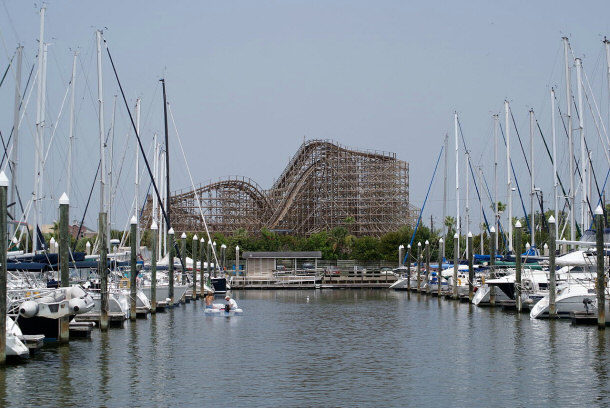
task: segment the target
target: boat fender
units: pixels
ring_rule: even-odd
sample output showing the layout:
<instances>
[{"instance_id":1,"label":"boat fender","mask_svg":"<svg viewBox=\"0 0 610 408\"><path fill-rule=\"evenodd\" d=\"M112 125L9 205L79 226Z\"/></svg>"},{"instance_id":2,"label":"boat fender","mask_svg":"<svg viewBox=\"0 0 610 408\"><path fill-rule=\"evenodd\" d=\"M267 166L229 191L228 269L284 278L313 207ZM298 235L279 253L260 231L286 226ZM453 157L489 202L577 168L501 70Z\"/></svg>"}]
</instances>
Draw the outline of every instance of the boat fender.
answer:
<instances>
[{"instance_id":1,"label":"boat fender","mask_svg":"<svg viewBox=\"0 0 610 408\"><path fill-rule=\"evenodd\" d=\"M25 318L30 318L35 316L38 312L38 303L34 301L24 301L21 305L19 309L19 315Z\"/></svg>"}]
</instances>

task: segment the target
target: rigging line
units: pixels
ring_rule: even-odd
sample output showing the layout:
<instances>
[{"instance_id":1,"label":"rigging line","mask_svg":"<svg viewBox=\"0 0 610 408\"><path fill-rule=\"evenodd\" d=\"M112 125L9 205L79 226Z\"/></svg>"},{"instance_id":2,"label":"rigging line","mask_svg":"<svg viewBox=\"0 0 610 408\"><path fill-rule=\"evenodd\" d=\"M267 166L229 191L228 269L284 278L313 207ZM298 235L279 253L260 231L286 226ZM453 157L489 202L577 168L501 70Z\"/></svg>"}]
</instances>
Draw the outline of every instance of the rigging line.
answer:
<instances>
[{"instance_id":1,"label":"rigging line","mask_svg":"<svg viewBox=\"0 0 610 408\"><path fill-rule=\"evenodd\" d=\"M115 75L116 80L118 85L135 134L139 147L149 175L153 181L153 186L159 202L159 206L169 231L171 227L169 217L162 202L158 189L154 180L153 174L149 163L144 151L142 143L136 127L134 119L128 104L126 98L122 85L119 79L117 71L108 46L107 42L104 37L102 37L104 42L105 47ZM183 258L177 244L177 240L174 240L174 245L177 255L183 266L183 270L186 270ZM168 197L168 205L170 205L171 197Z\"/></svg>"},{"instance_id":2,"label":"rigging line","mask_svg":"<svg viewBox=\"0 0 610 408\"><path fill-rule=\"evenodd\" d=\"M560 104L556 104L557 108L559 112L559 114L566 138L567 139L569 140L569 138L567 126L563 117L563 114L559 105ZM571 204L569 201L569 197L566 194L562 184L562 190L566 196L567 201L568 201L567 205L570 212L572 211ZM580 227L579 227L578 223L575 223L576 228L579 235L581 235ZM574 160L576 163L576 158L574 157L569 159L570 160ZM555 95L555 99L557 100L557 98ZM576 164L576 168L578 169L578 167ZM572 177L572 175L569 176Z\"/></svg>"},{"instance_id":3,"label":"rigging line","mask_svg":"<svg viewBox=\"0 0 610 408\"><path fill-rule=\"evenodd\" d=\"M472 166L472 160L470 160L468 162L473 182L477 195L478 199L481 204L481 197ZM465 138L461 127L461 123L459 119L457 120L465 151L469 159L470 159L470 154L466 147ZM484 208L482 211L487 231L491 234L488 221L486 215Z\"/></svg>"},{"instance_id":4,"label":"rigging line","mask_svg":"<svg viewBox=\"0 0 610 408\"><path fill-rule=\"evenodd\" d=\"M429 195L432 184L433 183L440 159L444 148L444 143L440 150L434 170L423 204L413 233L408 248L407 246L407 251L403 259L403 263L405 263L409 256L409 248L413 242L422 217L423 212Z\"/></svg>"},{"instance_id":5,"label":"rigging line","mask_svg":"<svg viewBox=\"0 0 610 408\"><path fill-rule=\"evenodd\" d=\"M17 195L17 199L22 213L23 215L24 209L23 204L20 195L19 189L17 185L16 184L15 189ZM2 133L1 129L0 131L0 140L2 144L6 155L7 148L7 144L6 146ZM9 159L7 162L12 173L13 169L13 166ZM31 237L29 234L29 227L28 230L28 235L31 239ZM9 139L9 144L10 142L10 137Z\"/></svg>"},{"instance_id":6,"label":"rigging line","mask_svg":"<svg viewBox=\"0 0 610 408\"><path fill-rule=\"evenodd\" d=\"M484 172L483 174L483 181L484 181L490 203L494 204L493 198L492 198L490 189L489 187ZM507 243L507 239L504 233L504 231L502 227L502 224L500 220L498 220L499 231L497 232L501 234L505 247L508 247ZM498 248L496 248L497 252ZM495 213L494 216L495 218Z\"/></svg>"},{"instance_id":7,"label":"rigging line","mask_svg":"<svg viewBox=\"0 0 610 408\"><path fill-rule=\"evenodd\" d=\"M538 130L541 136L546 149L548 155L552 165L554 164L553 158L545 138L538 121L535 117L536 124L538 128ZM558 172L556 172L557 179L560 186L564 197L567 201L567 194L564 187ZM543 217L544 222L545 224L547 223L546 219L546 217ZM540 204L542 208L542 203L540 203ZM544 214L544 210L542 213ZM547 228L548 228L548 224L547 224Z\"/></svg>"},{"instance_id":8,"label":"rigging line","mask_svg":"<svg viewBox=\"0 0 610 408\"><path fill-rule=\"evenodd\" d=\"M208 237L208 241L210 241L211 237L203 211L200 199L196 189L195 188L194 183L190 169L187 162L186 157L176 125L170 103L168 105L169 111L172 121L183 156L189 177L195 196L200 214ZM217 266L218 264L218 260L216 252L212 246L212 252Z\"/></svg>"},{"instance_id":9,"label":"rigging line","mask_svg":"<svg viewBox=\"0 0 610 408\"><path fill-rule=\"evenodd\" d=\"M593 114L594 121L601 141L602 140L601 135L599 128L600 123L603 130L603 133L606 138L606 147L607 147L610 146L610 141L603 121L601 117L601 113L598 106L591 87L587 74L583 70L588 87L596 109L596 112L599 118L599 124L597 120ZM588 93L584 92L587 102L592 113L593 112L589 98ZM610 164L610 158L608 158L607 148L604 149L607 158Z\"/></svg>"},{"instance_id":10,"label":"rigging line","mask_svg":"<svg viewBox=\"0 0 610 408\"><path fill-rule=\"evenodd\" d=\"M519 133L513 113L512 114L512 109L509 109L513 124L515 130L517 135L524 158L530 177L531 177L531 170L528 162L526 153L525 153L521 138ZM511 161L512 163L512 158Z\"/></svg>"},{"instance_id":11,"label":"rigging line","mask_svg":"<svg viewBox=\"0 0 610 408\"><path fill-rule=\"evenodd\" d=\"M529 223L529 219L524 203L520 188L512 160L512 158L510 158L510 164L513 176L515 180L515 182L522 206L523 211L525 215L524 217L527 225L528 231L530 228ZM506 138L503 131L502 125L503 124L499 123L500 132L501 132L505 145L506 147ZM512 220L508 220L509 223L512 223Z\"/></svg>"},{"instance_id":12,"label":"rigging line","mask_svg":"<svg viewBox=\"0 0 610 408\"><path fill-rule=\"evenodd\" d=\"M1 88L8 73L12 65L13 60L15 56L16 50L15 52L11 58L7 67L0 81L0 88Z\"/></svg>"},{"instance_id":13,"label":"rigging line","mask_svg":"<svg viewBox=\"0 0 610 408\"><path fill-rule=\"evenodd\" d=\"M31 71L29 75L28 80L24 89L23 95L21 95L21 99L19 105L18 111L21 111L21 108L23 104L23 99L24 97L31 79L33 71L33 66ZM3 167L4 159L8 157L7 150L5 146L4 152L1 159L0 160L0 167ZM12 128L11 127L11 132L8 139L7 144L8 146L11 142L13 133L14 133L14 124ZM19 120L18 128L20 127L21 121L25 113L24 111Z\"/></svg>"},{"instance_id":14,"label":"rigging line","mask_svg":"<svg viewBox=\"0 0 610 408\"><path fill-rule=\"evenodd\" d=\"M582 188L582 189L586 194L586 190L585 181L578 165L578 161L576 159L576 167ZM590 204L589 197L587 196L586 200L589 208L590 215L593 216L594 214ZM578 110L578 106L577 108L576 103L574 100L575 107L575 111L578 119L580 120L580 114L581 114ZM586 138L582 137L585 145L585 151L589 152L588 151L587 142L586 143ZM583 166L583 170L584 172L585 163L580 164Z\"/></svg>"}]
</instances>

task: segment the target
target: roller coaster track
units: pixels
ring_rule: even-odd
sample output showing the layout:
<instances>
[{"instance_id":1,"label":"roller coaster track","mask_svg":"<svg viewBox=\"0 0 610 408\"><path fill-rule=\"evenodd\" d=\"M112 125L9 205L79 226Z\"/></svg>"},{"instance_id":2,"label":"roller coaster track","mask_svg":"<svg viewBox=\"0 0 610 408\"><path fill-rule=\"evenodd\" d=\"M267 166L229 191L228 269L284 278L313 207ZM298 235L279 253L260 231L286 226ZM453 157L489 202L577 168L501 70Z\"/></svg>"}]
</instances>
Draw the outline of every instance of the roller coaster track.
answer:
<instances>
[{"instance_id":1,"label":"roller coaster track","mask_svg":"<svg viewBox=\"0 0 610 408\"><path fill-rule=\"evenodd\" d=\"M397 160L394 153L352 150L326 140L309 140L301 145L271 189L265 190L248 177L231 177L198 187L194 190L175 192L172 196L172 223L175 230L194 231L200 230L202 221L196 198L200 198L204 216L213 231L231 234L240 227L257 233L261 228L280 229L306 235L344 224L349 216L355 221L354 234L381 235L410 222L411 212L408 202L408 163Z\"/></svg>"}]
</instances>

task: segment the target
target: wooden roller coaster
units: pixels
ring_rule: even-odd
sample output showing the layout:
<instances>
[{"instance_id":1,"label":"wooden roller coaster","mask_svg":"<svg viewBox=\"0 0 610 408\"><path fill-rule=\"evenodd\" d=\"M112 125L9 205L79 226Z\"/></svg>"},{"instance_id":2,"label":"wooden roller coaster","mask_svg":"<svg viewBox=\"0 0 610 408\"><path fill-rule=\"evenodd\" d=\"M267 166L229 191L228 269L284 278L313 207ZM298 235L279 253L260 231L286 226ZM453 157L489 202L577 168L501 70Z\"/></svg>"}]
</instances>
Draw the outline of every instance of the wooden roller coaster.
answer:
<instances>
[{"instance_id":1,"label":"wooden roller coaster","mask_svg":"<svg viewBox=\"0 0 610 408\"><path fill-rule=\"evenodd\" d=\"M396 159L395 153L359 151L346 148L330 141L312 140L304 142L270 190L264 190L254 181L246 177L231 177L198 187L194 190L174 192L171 197L172 227L177 231L203 231L202 212L210 231L231 235L238 229L244 229L255 234L264 228L296 235L307 235L340 226L357 236L380 236L406 225L413 225L416 210L409 205L409 190L408 163ZM144 225L150 224L152 203L149 199L144 214L143 221Z\"/></svg>"}]
</instances>

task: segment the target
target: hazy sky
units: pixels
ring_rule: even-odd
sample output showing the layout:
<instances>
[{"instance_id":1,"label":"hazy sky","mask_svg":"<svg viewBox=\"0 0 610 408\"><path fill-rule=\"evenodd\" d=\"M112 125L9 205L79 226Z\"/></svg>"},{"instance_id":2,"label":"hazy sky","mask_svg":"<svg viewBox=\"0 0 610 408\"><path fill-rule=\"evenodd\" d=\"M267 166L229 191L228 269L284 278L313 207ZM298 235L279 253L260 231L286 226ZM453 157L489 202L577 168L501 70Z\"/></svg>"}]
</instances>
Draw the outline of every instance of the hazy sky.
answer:
<instances>
[{"instance_id":1,"label":"hazy sky","mask_svg":"<svg viewBox=\"0 0 610 408\"><path fill-rule=\"evenodd\" d=\"M142 99L141 135L148 151L155 131L163 136L162 97L159 78L166 78L168 99L196 185L230 175L249 176L265 189L270 187L304 139L329 139L356 149L394 152L410 164L411 203L421 207L445 132L450 134L448 215L455 214L453 114L456 110L475 166L481 165L489 184L493 182L493 113L503 113L503 101L509 99L525 149L529 155L529 109L533 109L550 144L550 86L557 86L560 108L565 111L565 87L562 36L569 37L574 56L581 57L599 108L608 129L608 94L603 37L610 34L609 1L488 1L432 2L394 1L47 1L44 42L48 43L47 143L57 125L45 175L49 223L56 215L57 200L65 189L65 168L69 119L69 96L59 117L71 72L73 50L80 51L77 72L77 149L72 218L81 218L99 157L97 116L97 88L95 29L102 28L132 111L137 97ZM24 83L37 55L40 3L22 0L0 0L0 69L3 73L18 43L24 45ZM115 178L120 173L114 228L124 228L133 195L133 140L124 103L118 99L114 151ZM31 193L36 91L34 86L22 127L20 154L20 183L25 198ZM0 128L6 140L12 125L14 74L12 70L0 90ZM191 186L171 122L172 190ZM119 90L104 50L104 102L106 130L111 126L113 97ZM537 134L536 183L551 197L551 166ZM591 119L586 135L599 165L598 178L604 179L608 166ZM442 197L442 167L430 197L430 209L439 223ZM529 180L517 140L513 139L519 183L529 191ZM559 163L567 168L565 133L558 133ZM94 191L88 224L95 226L99 194ZM504 149L500 150L500 178L505 184ZM478 221L478 203L473 192L470 204Z\"/></svg>"}]
</instances>

